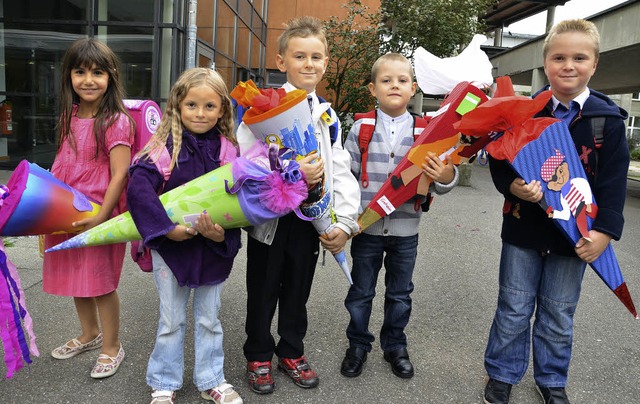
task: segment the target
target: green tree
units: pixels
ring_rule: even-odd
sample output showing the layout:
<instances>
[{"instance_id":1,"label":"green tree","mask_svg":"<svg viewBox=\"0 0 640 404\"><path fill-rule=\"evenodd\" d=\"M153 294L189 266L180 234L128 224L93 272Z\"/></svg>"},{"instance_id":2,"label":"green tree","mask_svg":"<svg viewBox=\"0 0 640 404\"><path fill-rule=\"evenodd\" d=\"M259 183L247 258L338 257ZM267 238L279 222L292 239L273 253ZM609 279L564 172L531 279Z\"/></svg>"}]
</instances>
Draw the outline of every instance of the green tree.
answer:
<instances>
[{"instance_id":1,"label":"green tree","mask_svg":"<svg viewBox=\"0 0 640 404\"><path fill-rule=\"evenodd\" d=\"M455 55L469 43L474 34L482 31L484 27L478 17L486 12L498 0L381 0L380 23L380 34L384 38L383 51L388 52L398 52L412 59L415 50L420 46L439 57L447 57Z\"/></svg>"},{"instance_id":2,"label":"green tree","mask_svg":"<svg viewBox=\"0 0 640 404\"><path fill-rule=\"evenodd\" d=\"M330 48L329 63L324 77L327 84L326 88L333 107L336 111L343 125L343 137L347 134L350 127L349 123L349 115L354 112L363 112L373 107L375 100L368 91L367 85L370 81L370 71L373 63L381 53L381 43L378 30L379 30L380 12L373 12L358 0L351 0L343 6L349 10L346 18L331 17L326 25L327 40Z\"/></svg>"},{"instance_id":3,"label":"green tree","mask_svg":"<svg viewBox=\"0 0 640 404\"><path fill-rule=\"evenodd\" d=\"M348 132L351 113L363 112L372 108L375 102L366 87L370 80L370 69L377 57L388 52L399 52L411 59L416 49L421 46L438 57L447 57L454 56L468 44L475 33L482 32L483 24L478 18L499 0L381 0L380 10L372 11L359 0L351 0L343 6L348 10L346 18L331 17L325 27L330 50L329 64L324 77L329 97L343 124L343 136Z\"/></svg>"}]
</instances>

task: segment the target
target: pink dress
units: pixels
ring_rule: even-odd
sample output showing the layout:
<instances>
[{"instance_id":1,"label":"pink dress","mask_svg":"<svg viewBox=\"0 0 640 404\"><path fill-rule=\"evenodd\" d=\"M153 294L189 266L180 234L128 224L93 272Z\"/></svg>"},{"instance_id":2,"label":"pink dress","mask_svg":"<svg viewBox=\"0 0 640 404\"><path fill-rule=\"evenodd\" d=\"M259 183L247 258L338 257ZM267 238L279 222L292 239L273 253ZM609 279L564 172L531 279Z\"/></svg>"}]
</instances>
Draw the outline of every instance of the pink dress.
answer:
<instances>
[{"instance_id":1,"label":"pink dress","mask_svg":"<svg viewBox=\"0 0 640 404\"><path fill-rule=\"evenodd\" d=\"M126 243L65 250L45 254L43 266L43 290L47 293L57 295L79 297L94 297L104 295L117 289L123 265ZM101 204L110 180L110 162L107 150L101 149L95 159L95 140L93 134L93 119L83 119L76 117L75 112L71 122L71 129L75 135L77 154L68 142L64 143L56 156L52 169L54 176L97 202ZM109 151L117 145L131 145L133 140L130 136L130 122L124 114L106 132L106 147ZM45 236L45 249L56 245L72 236L67 234ZM112 217L126 211L126 196L123 191Z\"/></svg>"}]
</instances>

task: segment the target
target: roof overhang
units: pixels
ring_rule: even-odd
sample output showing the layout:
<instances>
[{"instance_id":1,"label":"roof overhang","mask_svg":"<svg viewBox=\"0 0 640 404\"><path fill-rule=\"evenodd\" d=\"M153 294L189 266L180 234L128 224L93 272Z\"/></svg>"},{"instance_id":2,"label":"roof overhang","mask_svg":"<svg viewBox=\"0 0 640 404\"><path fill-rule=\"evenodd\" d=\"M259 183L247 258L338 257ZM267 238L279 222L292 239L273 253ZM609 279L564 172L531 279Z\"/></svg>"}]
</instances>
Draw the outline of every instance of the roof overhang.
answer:
<instances>
[{"instance_id":1,"label":"roof overhang","mask_svg":"<svg viewBox=\"0 0 640 404\"><path fill-rule=\"evenodd\" d=\"M513 23L534 15L543 11L553 6L562 6L570 0L500 0L486 11L486 13L479 17L484 21L489 31L498 28L507 26Z\"/></svg>"}]
</instances>

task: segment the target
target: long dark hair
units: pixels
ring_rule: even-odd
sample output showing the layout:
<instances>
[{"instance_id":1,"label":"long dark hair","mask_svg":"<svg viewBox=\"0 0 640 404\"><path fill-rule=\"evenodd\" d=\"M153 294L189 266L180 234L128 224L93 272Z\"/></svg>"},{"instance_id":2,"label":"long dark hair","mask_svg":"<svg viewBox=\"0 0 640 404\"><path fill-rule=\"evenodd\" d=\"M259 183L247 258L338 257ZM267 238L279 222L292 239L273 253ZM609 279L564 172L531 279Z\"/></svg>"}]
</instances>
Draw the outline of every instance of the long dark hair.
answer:
<instances>
[{"instance_id":1,"label":"long dark hair","mask_svg":"<svg viewBox=\"0 0 640 404\"><path fill-rule=\"evenodd\" d=\"M123 104L124 90L120 77L120 62L118 57L107 45L93 38L84 38L74 42L66 52L63 59L61 77L61 113L57 128L58 138L58 150L67 139L75 150L76 144L75 134L71 133L71 121L74 105L80 102L79 96L73 89L71 78L72 71L77 68L84 68L89 69L94 66L106 72L109 76L109 83L106 91L100 103L94 122L93 131L97 146L95 155L97 158L101 146L106 150L105 138L106 130L116 122L120 114L125 114L130 122L131 131L130 138L133 139L135 128L135 124Z\"/></svg>"}]
</instances>

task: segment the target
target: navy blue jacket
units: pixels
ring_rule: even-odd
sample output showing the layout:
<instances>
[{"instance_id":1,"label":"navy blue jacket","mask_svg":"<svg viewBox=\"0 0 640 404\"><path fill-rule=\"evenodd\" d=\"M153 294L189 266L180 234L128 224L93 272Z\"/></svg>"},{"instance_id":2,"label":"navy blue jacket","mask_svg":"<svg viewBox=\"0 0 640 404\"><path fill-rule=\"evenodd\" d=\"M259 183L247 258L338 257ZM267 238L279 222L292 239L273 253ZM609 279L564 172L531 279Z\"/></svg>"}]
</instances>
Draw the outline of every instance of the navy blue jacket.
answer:
<instances>
[{"instance_id":1,"label":"navy blue jacket","mask_svg":"<svg viewBox=\"0 0 640 404\"><path fill-rule=\"evenodd\" d=\"M627 177L629 162L629 153L625 130L624 121L628 116L627 112L618 106L605 95L590 89L590 94L578 116L569 124L569 129L579 155L587 155L587 160L581 160L599 210L593 225L592 229L605 233L617 241L621 236L624 224L623 211L626 194ZM505 198L503 209L502 240L519 247L537 250L541 252L552 252L562 255L575 256L574 246L566 239L539 205L521 200L510 193L509 188L514 179L519 177L507 161L490 159L491 174L497 190L503 194ZM591 117L605 117L604 138L600 148L596 150L591 121ZM553 105L551 101L535 117L552 117ZM548 86L533 96L547 89Z\"/></svg>"}]
</instances>

